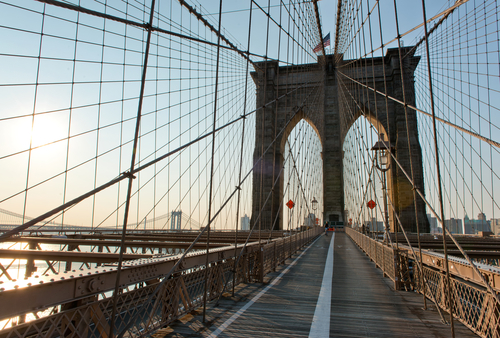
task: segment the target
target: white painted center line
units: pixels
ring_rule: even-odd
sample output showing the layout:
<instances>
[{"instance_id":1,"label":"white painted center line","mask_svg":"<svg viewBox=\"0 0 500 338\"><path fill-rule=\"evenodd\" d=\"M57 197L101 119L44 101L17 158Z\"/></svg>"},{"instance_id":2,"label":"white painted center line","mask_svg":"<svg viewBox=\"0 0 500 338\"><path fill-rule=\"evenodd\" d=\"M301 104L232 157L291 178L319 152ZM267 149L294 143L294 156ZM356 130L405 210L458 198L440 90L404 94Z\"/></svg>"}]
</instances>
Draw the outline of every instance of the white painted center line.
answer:
<instances>
[{"instance_id":1,"label":"white painted center line","mask_svg":"<svg viewBox=\"0 0 500 338\"><path fill-rule=\"evenodd\" d=\"M322 283L313 319L310 330L309 337L312 338L322 338L329 337L330 327L331 302L332 290L332 284L334 260L334 243L335 233L332 233L332 238L329 247L324 272Z\"/></svg>"},{"instance_id":2,"label":"white painted center line","mask_svg":"<svg viewBox=\"0 0 500 338\"><path fill-rule=\"evenodd\" d=\"M248 302L214 331L207 338L213 338L217 337L233 322L239 317L253 304L273 286L283 277L283 275L287 273L291 267L295 265L296 263L302 256L321 236L317 236L319 237L311 243L293 262L289 265L268 285Z\"/></svg>"}]
</instances>

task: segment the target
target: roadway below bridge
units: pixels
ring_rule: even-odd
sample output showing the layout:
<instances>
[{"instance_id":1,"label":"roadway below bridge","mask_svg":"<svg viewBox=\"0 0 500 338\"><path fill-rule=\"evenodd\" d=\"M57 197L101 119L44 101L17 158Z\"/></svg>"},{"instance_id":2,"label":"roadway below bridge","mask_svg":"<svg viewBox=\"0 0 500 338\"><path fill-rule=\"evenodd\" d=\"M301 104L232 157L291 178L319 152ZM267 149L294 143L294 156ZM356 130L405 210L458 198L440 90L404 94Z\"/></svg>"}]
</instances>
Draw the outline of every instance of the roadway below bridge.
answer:
<instances>
[{"instance_id":1,"label":"roadway below bridge","mask_svg":"<svg viewBox=\"0 0 500 338\"><path fill-rule=\"evenodd\" d=\"M428 310L423 310L423 300L421 295L413 292L395 291L393 282L385 277L344 232L328 236L322 235L304 250L290 259L277 271L266 275L265 283L242 284L237 287L233 298L230 293L226 293L218 305L213 302L207 308L206 324L202 323L202 310L198 309L174 322L168 327L157 331L152 337L396 337L451 337L450 326L442 323L437 311L428 300ZM455 337L477 337L474 333L455 320Z\"/></svg>"}]
</instances>

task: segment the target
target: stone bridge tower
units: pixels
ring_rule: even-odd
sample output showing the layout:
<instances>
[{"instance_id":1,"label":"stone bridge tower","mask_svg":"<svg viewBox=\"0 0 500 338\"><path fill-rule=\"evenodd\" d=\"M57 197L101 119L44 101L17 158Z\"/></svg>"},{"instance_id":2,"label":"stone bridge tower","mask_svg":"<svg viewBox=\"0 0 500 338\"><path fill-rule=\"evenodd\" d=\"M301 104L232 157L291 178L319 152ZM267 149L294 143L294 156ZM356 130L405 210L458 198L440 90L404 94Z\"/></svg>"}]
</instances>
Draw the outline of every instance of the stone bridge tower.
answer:
<instances>
[{"instance_id":1,"label":"stone bridge tower","mask_svg":"<svg viewBox=\"0 0 500 338\"><path fill-rule=\"evenodd\" d=\"M251 74L257 88L256 136L255 140L251 223L260 222L260 229L283 229L283 206L284 176L282 172L285 146L288 136L298 122L304 119L313 127L321 141L323 165L323 219L344 222L343 144L344 137L358 117L365 116L379 132L388 135L394 155L407 174L411 175L411 161L416 185L423 193L424 187L421 150L418 138L416 111L409 109L405 110L403 105L377 94L376 101L373 92L358 84L346 86L345 83L353 83L349 78L383 92L386 87L388 95L402 101L403 96L398 49L389 49L385 57L352 61L335 62L334 55L328 55L315 64L279 67L275 61L257 63L255 72ZM391 160L391 169L387 173L388 195L405 230L416 233L415 212L412 186L401 169ZM415 105L414 82L414 71L420 58L410 53L412 47L405 47L402 55L408 54L403 60L405 97L408 104ZM421 232L429 232L429 225L426 215L424 202L417 196L417 214ZM396 219L393 213L389 212L391 231L395 229ZM291 94L287 95L291 88L297 88ZM410 127L407 133L406 117ZM410 162L410 148L412 157ZM344 99L350 97L351 101Z\"/></svg>"}]
</instances>

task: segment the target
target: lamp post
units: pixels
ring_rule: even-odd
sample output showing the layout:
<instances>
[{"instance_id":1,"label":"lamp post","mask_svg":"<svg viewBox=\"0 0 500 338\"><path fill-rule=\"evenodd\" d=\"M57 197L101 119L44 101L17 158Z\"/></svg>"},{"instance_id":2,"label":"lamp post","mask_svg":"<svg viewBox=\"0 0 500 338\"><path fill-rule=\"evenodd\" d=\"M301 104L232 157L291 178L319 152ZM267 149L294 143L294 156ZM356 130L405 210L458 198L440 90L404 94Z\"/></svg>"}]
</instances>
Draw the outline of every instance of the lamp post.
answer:
<instances>
[{"instance_id":1,"label":"lamp post","mask_svg":"<svg viewBox=\"0 0 500 338\"><path fill-rule=\"evenodd\" d=\"M314 196L312 202L311 200L311 204L314 214L315 219L316 217L316 213L315 215L318 206L318 202L315 198Z\"/></svg>"},{"instance_id":2,"label":"lamp post","mask_svg":"<svg viewBox=\"0 0 500 338\"><path fill-rule=\"evenodd\" d=\"M383 195L385 223L384 228L385 232L384 241L388 235L388 226L389 224L387 202L386 176L386 172L390 169L390 162L389 158L392 147L389 141L384 141L384 135L382 132L379 136L379 139L376 143L371 149L371 150L375 151L375 165L378 170L382 172L382 181Z\"/></svg>"}]
</instances>

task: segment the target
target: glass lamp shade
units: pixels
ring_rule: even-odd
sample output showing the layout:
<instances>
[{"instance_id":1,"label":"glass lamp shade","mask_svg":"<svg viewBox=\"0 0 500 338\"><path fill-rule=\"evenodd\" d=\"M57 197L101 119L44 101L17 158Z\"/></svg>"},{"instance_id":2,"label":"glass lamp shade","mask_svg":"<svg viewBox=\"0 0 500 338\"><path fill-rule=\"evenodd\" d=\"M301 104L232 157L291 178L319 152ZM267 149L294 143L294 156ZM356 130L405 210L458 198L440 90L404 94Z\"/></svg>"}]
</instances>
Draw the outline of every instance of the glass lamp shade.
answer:
<instances>
[{"instance_id":1,"label":"glass lamp shade","mask_svg":"<svg viewBox=\"0 0 500 338\"><path fill-rule=\"evenodd\" d=\"M381 151L379 155L379 161L380 165L385 166L389 165L388 164L388 157L386 153L386 151Z\"/></svg>"}]
</instances>

